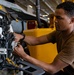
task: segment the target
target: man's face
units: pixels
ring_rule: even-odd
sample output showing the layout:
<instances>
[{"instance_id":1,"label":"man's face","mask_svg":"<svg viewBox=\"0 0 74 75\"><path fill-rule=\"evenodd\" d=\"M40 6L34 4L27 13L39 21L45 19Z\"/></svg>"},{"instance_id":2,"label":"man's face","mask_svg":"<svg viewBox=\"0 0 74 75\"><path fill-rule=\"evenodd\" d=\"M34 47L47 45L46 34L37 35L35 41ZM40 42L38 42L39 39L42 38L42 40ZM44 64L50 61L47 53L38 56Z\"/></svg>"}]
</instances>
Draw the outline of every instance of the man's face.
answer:
<instances>
[{"instance_id":1,"label":"man's face","mask_svg":"<svg viewBox=\"0 0 74 75\"><path fill-rule=\"evenodd\" d=\"M68 16L67 15L63 9L56 9L55 13L56 21L55 19L56 30L60 31L64 31L69 29L71 25L70 26L71 18Z\"/></svg>"}]
</instances>

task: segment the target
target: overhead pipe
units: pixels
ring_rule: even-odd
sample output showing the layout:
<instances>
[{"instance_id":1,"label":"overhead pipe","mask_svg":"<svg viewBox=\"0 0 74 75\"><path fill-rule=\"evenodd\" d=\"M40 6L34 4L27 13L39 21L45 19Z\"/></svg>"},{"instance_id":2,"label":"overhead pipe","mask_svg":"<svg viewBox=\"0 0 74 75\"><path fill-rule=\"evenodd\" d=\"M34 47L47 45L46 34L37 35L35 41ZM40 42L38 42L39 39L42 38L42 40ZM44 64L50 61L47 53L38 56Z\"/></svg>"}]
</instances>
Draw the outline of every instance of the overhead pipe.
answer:
<instances>
[{"instance_id":1,"label":"overhead pipe","mask_svg":"<svg viewBox=\"0 0 74 75\"><path fill-rule=\"evenodd\" d=\"M31 0L29 1L34 5L36 5L36 3L35 3ZM43 9L39 9L46 14L49 14L45 11L43 11Z\"/></svg>"},{"instance_id":2,"label":"overhead pipe","mask_svg":"<svg viewBox=\"0 0 74 75\"><path fill-rule=\"evenodd\" d=\"M54 12L53 8L49 5L46 1L42 0L46 5L49 9L51 9L52 12Z\"/></svg>"},{"instance_id":3,"label":"overhead pipe","mask_svg":"<svg viewBox=\"0 0 74 75\"><path fill-rule=\"evenodd\" d=\"M38 28L41 28L41 24L40 17L40 0L36 0L36 15L38 26Z\"/></svg>"}]
</instances>

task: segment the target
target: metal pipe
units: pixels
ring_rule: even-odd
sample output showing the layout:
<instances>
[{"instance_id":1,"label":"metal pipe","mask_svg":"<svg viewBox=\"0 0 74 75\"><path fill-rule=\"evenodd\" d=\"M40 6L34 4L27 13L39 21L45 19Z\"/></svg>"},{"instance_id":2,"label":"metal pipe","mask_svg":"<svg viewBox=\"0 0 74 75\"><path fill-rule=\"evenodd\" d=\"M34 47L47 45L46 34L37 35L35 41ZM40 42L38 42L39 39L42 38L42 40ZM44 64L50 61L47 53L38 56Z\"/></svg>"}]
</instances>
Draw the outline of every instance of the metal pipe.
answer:
<instances>
[{"instance_id":1,"label":"metal pipe","mask_svg":"<svg viewBox=\"0 0 74 75\"><path fill-rule=\"evenodd\" d=\"M40 0L36 0L36 15L38 26L38 28L41 28L41 24L40 17Z\"/></svg>"}]
</instances>

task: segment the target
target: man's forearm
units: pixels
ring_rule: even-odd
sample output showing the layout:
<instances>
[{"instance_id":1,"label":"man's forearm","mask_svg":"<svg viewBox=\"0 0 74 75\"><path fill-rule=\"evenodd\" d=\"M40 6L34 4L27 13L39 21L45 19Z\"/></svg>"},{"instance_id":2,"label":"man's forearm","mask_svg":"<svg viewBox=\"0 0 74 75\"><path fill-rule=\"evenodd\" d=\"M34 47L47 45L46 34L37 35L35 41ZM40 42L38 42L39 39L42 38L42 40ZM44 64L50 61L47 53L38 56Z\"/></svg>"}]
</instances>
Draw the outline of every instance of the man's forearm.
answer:
<instances>
[{"instance_id":1,"label":"man's forearm","mask_svg":"<svg viewBox=\"0 0 74 75\"><path fill-rule=\"evenodd\" d=\"M50 74L50 75L54 73L53 67L52 66L48 64L38 60L28 55L25 57L24 58L24 54L22 57L25 61L26 60L31 63L43 69Z\"/></svg>"}]
</instances>

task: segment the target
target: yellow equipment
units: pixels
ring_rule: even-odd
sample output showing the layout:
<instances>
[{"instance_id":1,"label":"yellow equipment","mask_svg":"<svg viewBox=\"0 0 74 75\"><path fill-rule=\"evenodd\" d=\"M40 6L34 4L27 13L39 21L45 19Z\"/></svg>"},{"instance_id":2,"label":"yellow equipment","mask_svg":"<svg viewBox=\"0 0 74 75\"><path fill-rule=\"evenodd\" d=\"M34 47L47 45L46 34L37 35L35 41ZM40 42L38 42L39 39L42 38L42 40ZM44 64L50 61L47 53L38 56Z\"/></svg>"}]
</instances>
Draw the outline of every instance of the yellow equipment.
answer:
<instances>
[{"instance_id":1,"label":"yellow equipment","mask_svg":"<svg viewBox=\"0 0 74 75\"><path fill-rule=\"evenodd\" d=\"M49 15L50 19L50 23L49 28L50 28L54 29L55 27L55 17L54 13L50 14Z\"/></svg>"},{"instance_id":2,"label":"yellow equipment","mask_svg":"<svg viewBox=\"0 0 74 75\"><path fill-rule=\"evenodd\" d=\"M70 1L74 2L74 0L61 0L63 1L61 2Z\"/></svg>"},{"instance_id":3,"label":"yellow equipment","mask_svg":"<svg viewBox=\"0 0 74 75\"><path fill-rule=\"evenodd\" d=\"M40 45L32 46L28 46L30 53L31 56L35 58L43 61L49 63L51 63L57 54L56 44L49 43L47 44ZM36 37L50 33L53 31L54 31L54 29L48 28L42 28L40 29L36 29L26 30L25 29L24 34L29 35L36 36Z\"/></svg>"},{"instance_id":4,"label":"yellow equipment","mask_svg":"<svg viewBox=\"0 0 74 75\"><path fill-rule=\"evenodd\" d=\"M5 10L4 6L0 5L0 10L7 13L6 8Z\"/></svg>"}]
</instances>

